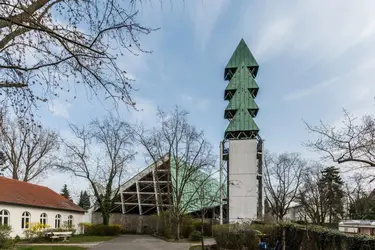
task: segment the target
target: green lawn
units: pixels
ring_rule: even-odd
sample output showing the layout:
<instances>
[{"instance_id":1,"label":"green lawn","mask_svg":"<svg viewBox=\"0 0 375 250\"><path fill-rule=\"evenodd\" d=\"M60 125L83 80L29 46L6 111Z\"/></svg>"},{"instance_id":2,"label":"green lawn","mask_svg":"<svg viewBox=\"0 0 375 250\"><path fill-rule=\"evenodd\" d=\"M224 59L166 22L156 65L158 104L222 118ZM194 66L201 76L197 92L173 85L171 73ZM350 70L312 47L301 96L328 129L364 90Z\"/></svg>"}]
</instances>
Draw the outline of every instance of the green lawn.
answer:
<instances>
[{"instance_id":1,"label":"green lawn","mask_svg":"<svg viewBox=\"0 0 375 250\"><path fill-rule=\"evenodd\" d=\"M69 241L63 243L79 243L94 242L98 242L107 241L112 239L116 237L110 236L92 236L79 235L71 237Z\"/></svg>"},{"instance_id":2,"label":"green lawn","mask_svg":"<svg viewBox=\"0 0 375 250\"><path fill-rule=\"evenodd\" d=\"M26 246L24 247L18 247L17 250L82 250L86 249L86 248L71 246Z\"/></svg>"}]
</instances>

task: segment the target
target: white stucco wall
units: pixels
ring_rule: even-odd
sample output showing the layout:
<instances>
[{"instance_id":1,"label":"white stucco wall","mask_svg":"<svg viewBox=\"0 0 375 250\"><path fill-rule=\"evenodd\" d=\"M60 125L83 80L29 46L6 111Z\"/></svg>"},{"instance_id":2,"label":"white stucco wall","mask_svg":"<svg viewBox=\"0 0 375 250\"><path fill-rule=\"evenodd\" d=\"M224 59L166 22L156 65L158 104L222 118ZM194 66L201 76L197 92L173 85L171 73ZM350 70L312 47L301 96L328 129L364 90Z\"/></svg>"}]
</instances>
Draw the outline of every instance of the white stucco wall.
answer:
<instances>
[{"instance_id":1,"label":"white stucco wall","mask_svg":"<svg viewBox=\"0 0 375 250\"><path fill-rule=\"evenodd\" d=\"M64 221L68 221L68 216L73 214L73 222L74 226L77 230L76 234L80 234L79 233L80 228L78 224L84 222L84 213L73 212L61 210L56 210L45 208L38 208L23 206L12 205L4 204L0 204L0 211L4 209L10 213L9 219L12 230L11 237L15 237L17 235L24 238L24 229L21 228L22 215L25 211L29 212L31 216L29 221L32 223L40 222L40 217L42 213L47 213L47 224L50 225L50 228L54 228L55 224L55 216L60 213L61 217L61 227Z\"/></svg>"},{"instance_id":2,"label":"white stucco wall","mask_svg":"<svg viewBox=\"0 0 375 250\"><path fill-rule=\"evenodd\" d=\"M258 199L257 172L258 174L257 157L257 140L254 139L250 140L230 140L229 143L229 214L229 222L231 223L251 220L256 219L257 213Z\"/></svg>"},{"instance_id":3,"label":"white stucco wall","mask_svg":"<svg viewBox=\"0 0 375 250\"><path fill-rule=\"evenodd\" d=\"M285 220L291 220L295 221L300 220L304 220L305 218L305 214L302 206L300 206L294 205L296 206L291 206L287 211L287 212L284 217Z\"/></svg>"}]
</instances>

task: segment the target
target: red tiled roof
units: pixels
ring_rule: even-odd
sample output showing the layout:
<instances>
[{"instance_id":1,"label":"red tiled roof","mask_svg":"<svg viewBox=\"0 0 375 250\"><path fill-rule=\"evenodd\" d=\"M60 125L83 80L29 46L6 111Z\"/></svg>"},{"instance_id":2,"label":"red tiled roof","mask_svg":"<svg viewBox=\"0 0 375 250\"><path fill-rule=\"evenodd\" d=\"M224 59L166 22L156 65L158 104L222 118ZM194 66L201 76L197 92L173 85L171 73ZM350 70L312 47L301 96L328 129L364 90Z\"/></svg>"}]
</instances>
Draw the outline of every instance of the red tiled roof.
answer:
<instances>
[{"instance_id":1,"label":"red tiled roof","mask_svg":"<svg viewBox=\"0 0 375 250\"><path fill-rule=\"evenodd\" d=\"M0 203L6 203L23 205L28 206L42 207L56 209L72 211L81 212L83 213L85 211L80 207L59 194L50 189L46 187L33 184L3 177L0 176Z\"/></svg>"}]
</instances>

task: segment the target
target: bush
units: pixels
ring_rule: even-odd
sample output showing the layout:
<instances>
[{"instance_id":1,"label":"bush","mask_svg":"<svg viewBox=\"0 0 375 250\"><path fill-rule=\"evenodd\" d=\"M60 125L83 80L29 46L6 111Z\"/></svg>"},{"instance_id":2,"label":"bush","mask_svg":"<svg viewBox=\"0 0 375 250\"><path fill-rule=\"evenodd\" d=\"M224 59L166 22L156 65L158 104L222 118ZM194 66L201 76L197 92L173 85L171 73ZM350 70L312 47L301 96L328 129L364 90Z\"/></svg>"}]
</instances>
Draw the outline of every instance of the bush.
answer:
<instances>
[{"instance_id":1,"label":"bush","mask_svg":"<svg viewBox=\"0 0 375 250\"><path fill-rule=\"evenodd\" d=\"M190 234L194 231L196 231L196 228L192 225L184 225L181 231L181 234L183 238L189 238Z\"/></svg>"},{"instance_id":2,"label":"bush","mask_svg":"<svg viewBox=\"0 0 375 250\"><path fill-rule=\"evenodd\" d=\"M8 249L13 247L15 243L10 237L11 229L11 227L7 225L0 225L0 249Z\"/></svg>"},{"instance_id":3,"label":"bush","mask_svg":"<svg viewBox=\"0 0 375 250\"><path fill-rule=\"evenodd\" d=\"M202 239L202 237L201 232L194 230L196 231L192 231L189 236L189 240L194 241L201 241Z\"/></svg>"},{"instance_id":4,"label":"bush","mask_svg":"<svg viewBox=\"0 0 375 250\"><path fill-rule=\"evenodd\" d=\"M85 233L86 235L95 236L116 236L120 234L122 229L122 226L120 225L108 225L108 226L100 224L94 224L90 225L86 225L85 228Z\"/></svg>"},{"instance_id":5,"label":"bush","mask_svg":"<svg viewBox=\"0 0 375 250\"><path fill-rule=\"evenodd\" d=\"M196 231L201 231L201 221L200 219L198 220L193 220L192 219L191 224L185 226L185 233L183 230L183 234L184 238L187 238L190 234L193 231L198 230ZM204 236L211 237L212 237L212 228L211 224L205 221L203 224L203 232Z\"/></svg>"},{"instance_id":6,"label":"bush","mask_svg":"<svg viewBox=\"0 0 375 250\"><path fill-rule=\"evenodd\" d=\"M375 238L365 235L359 234L351 235L347 235L339 231L324 227L286 223L284 224L252 224L250 227L233 224L229 225L216 225L213 227L214 237L218 246L222 248L231 249L239 249L246 247L251 250L256 248L258 237L254 231L248 230L251 229L258 230L265 234L270 247L274 247L274 243L276 242L276 238L281 237L283 231L285 231L286 249L328 250L338 250L347 249L364 250L375 249Z\"/></svg>"},{"instance_id":7,"label":"bush","mask_svg":"<svg viewBox=\"0 0 375 250\"><path fill-rule=\"evenodd\" d=\"M245 247L250 250L254 250L257 249L257 245L259 240L254 231L250 229L250 226L246 224L238 225L240 224L233 224L229 225L215 225L213 228L213 234L217 244L219 248L232 249L241 249Z\"/></svg>"},{"instance_id":8,"label":"bush","mask_svg":"<svg viewBox=\"0 0 375 250\"><path fill-rule=\"evenodd\" d=\"M19 235L16 235L14 239L14 240L16 243L21 241L21 239Z\"/></svg>"},{"instance_id":9,"label":"bush","mask_svg":"<svg viewBox=\"0 0 375 250\"><path fill-rule=\"evenodd\" d=\"M49 230L50 226L46 224L38 223L30 223L29 228L24 231L26 238L29 242L33 242L34 243L43 241L45 237L45 233Z\"/></svg>"},{"instance_id":10,"label":"bush","mask_svg":"<svg viewBox=\"0 0 375 250\"><path fill-rule=\"evenodd\" d=\"M176 238L176 234L177 230L176 225L171 217L170 213L167 211L163 212L161 212L160 215L154 215L152 216L153 224L152 228L154 228L155 232L156 235L164 237L168 239L172 239ZM186 234L186 226L188 223L188 218L184 218L186 219L182 221L180 234L184 236L188 237L190 232Z\"/></svg>"}]
</instances>

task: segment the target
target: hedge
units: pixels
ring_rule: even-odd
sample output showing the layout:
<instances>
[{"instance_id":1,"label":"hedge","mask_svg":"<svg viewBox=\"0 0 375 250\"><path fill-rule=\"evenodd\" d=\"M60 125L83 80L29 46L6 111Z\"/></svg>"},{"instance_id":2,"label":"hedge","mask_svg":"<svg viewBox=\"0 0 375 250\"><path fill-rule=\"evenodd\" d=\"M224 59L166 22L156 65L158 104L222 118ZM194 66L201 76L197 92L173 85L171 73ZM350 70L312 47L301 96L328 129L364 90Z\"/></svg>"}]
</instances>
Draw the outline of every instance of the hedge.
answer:
<instances>
[{"instance_id":1,"label":"hedge","mask_svg":"<svg viewBox=\"0 0 375 250\"><path fill-rule=\"evenodd\" d=\"M231 224L229 225L217 225L213 226L213 233L216 243L220 248L229 249L241 249L245 247L249 250L256 250L258 246L259 238L255 235L255 231L252 230L249 225Z\"/></svg>"},{"instance_id":2,"label":"hedge","mask_svg":"<svg viewBox=\"0 0 375 250\"><path fill-rule=\"evenodd\" d=\"M252 245L259 241L259 236L249 234L251 229L256 229L267 235L266 239L269 244L269 247L274 247L277 238L282 238L283 230L285 234L286 249L322 250L366 250L375 249L375 238L370 236L360 234L348 235L333 229L317 226L307 226L285 223L287 224L256 224L239 227L238 225L216 225L213 229L215 239L219 247L227 249L240 249L243 247L248 247L248 249L254 249Z\"/></svg>"}]
</instances>

